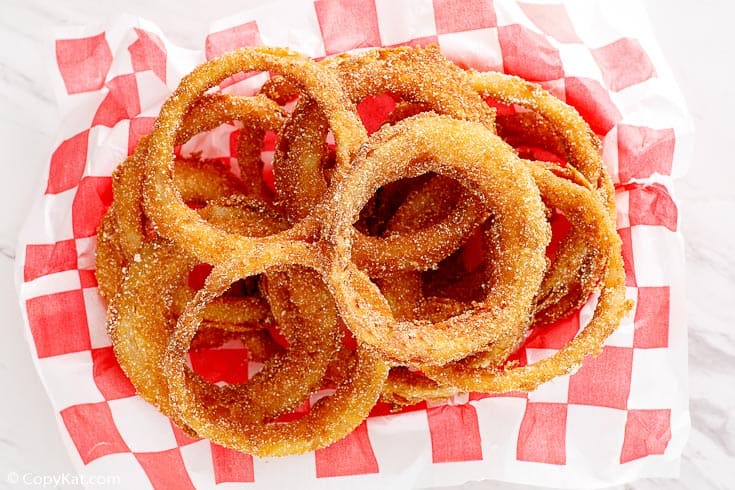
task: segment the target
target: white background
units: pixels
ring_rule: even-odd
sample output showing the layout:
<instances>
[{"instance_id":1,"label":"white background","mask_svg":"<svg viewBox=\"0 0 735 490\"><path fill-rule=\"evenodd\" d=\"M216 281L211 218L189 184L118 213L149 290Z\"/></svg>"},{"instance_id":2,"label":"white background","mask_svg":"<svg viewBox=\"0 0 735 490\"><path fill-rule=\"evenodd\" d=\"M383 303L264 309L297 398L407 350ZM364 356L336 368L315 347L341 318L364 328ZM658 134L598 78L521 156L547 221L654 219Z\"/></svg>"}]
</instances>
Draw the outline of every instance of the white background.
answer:
<instances>
[{"instance_id":1,"label":"white background","mask_svg":"<svg viewBox=\"0 0 735 490\"><path fill-rule=\"evenodd\" d=\"M686 98L696 126L696 147L691 170L676 186L687 257L692 433L683 458L679 480L643 480L624 487L634 489L723 489L735 487L735 389L735 230L735 163L733 159L735 104L733 49L735 45L735 4L728 1L645 0L654 30ZM49 475L74 472L60 440L52 411L29 355L13 284L13 262L17 232L38 189L59 121L47 73L53 65L53 31L60 26L106 24L123 11L152 20L177 44L200 50L209 22L260 3L256 0L181 0L171 3L148 0L129 0L123 4L94 0L0 0L0 226L0 310L3 314L0 341L0 488L6 487L9 472ZM510 484L480 483L465 486L474 490L493 488L509 489L530 488Z\"/></svg>"}]
</instances>

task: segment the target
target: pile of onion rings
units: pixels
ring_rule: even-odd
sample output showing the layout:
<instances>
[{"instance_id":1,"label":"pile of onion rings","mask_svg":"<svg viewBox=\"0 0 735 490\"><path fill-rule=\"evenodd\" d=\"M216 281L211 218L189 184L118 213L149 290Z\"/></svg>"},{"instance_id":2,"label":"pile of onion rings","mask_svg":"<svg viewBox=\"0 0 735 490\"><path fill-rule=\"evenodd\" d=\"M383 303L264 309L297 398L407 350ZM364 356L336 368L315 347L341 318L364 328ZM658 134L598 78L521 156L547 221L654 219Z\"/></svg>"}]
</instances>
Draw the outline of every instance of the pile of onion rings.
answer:
<instances>
[{"instance_id":1,"label":"pile of onion rings","mask_svg":"<svg viewBox=\"0 0 735 490\"><path fill-rule=\"evenodd\" d=\"M433 47L377 49L316 62L284 48L243 48L202 64L187 75L163 106L152 131L113 174L114 199L98 230L97 273L100 293L108 300L108 330L118 361L139 394L189 434L261 457L302 453L331 445L359 426L379 401L397 409L426 400L440 400L471 391L494 393L532 389L557 376L573 372L587 355L597 355L628 309L620 241L615 228L614 187L602 163L598 138L575 110L536 85L505 74L467 71L447 60ZM187 363L190 351L232 343L241 344L262 368L244 383L210 383ZM547 358L526 366L510 360L533 329L546 329L577 311L599 292L592 320L563 348ZM239 124L236 165L179 154L180 146L194 136L227 123ZM226 95L209 90L241 71L274 73L255 96ZM272 188L265 182L261 151L266 133L277 134ZM368 130L359 115L361 106L378 101L386 108L383 121ZM566 233L552 234L552 222L566 222Z\"/></svg>"}]
</instances>

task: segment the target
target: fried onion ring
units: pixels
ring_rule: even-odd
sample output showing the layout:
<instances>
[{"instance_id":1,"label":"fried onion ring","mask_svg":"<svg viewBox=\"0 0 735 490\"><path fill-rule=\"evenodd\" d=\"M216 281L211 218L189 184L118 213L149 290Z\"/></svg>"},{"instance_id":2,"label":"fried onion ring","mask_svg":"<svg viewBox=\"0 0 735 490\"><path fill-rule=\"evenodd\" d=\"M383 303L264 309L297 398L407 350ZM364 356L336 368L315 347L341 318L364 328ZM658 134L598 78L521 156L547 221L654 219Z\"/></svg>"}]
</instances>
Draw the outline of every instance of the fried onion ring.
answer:
<instances>
[{"instance_id":1,"label":"fried onion ring","mask_svg":"<svg viewBox=\"0 0 735 490\"><path fill-rule=\"evenodd\" d=\"M180 318L169 345L163 365L172 399L179 416L198 434L220 444L259 456L273 456L302 453L324 447L348 434L365 419L378 397L388 373L388 365L378 357L364 349L358 348L356 366L347 379L342 380L333 394L317 401L305 416L285 423L259 422L242 411L224 413L209 404L192 386L185 362L185 355L198 329L205 303L223 292L230 284L238 279L264 273L270 268L298 265L310 268L319 268L318 252L300 248L285 251L278 257L253 257L247 262L232 262L216 267L208 277L204 287L187 306ZM261 396L270 399L273 395L261 392ZM300 371L293 382L300 382ZM235 402L242 403L238 397Z\"/></svg>"},{"instance_id":2,"label":"fried onion ring","mask_svg":"<svg viewBox=\"0 0 735 490\"><path fill-rule=\"evenodd\" d=\"M494 113L471 88L467 83L465 73L450 62L434 46L427 48L400 48L372 50L353 56L339 56L322 62L337 74L351 100L356 103L367 97L390 92L426 109L460 119L481 122L494 131ZM484 219L483 207L477 198L461 186L449 179L442 179L425 190L426 199L443 219L417 231L422 237L397 232L383 238L360 234L355 239L353 259L358 266L373 276L395 271L432 267L444 256L446 248L457 247ZM291 219L298 219L306 215L325 194L328 184L324 171L324 165L328 158L328 149L325 141L329 126L315 104L308 100L299 104L285 128L274 158L274 172L277 202ZM459 189L462 193L454 208L445 206L444 194ZM338 173L342 167L338 165L335 169Z\"/></svg>"},{"instance_id":3,"label":"fried onion ring","mask_svg":"<svg viewBox=\"0 0 735 490\"><path fill-rule=\"evenodd\" d=\"M528 82L518 77L497 73L483 73L471 72L471 84L484 97L490 97L507 104L517 104L532 112L519 113L512 117L498 118L499 131L516 144L527 144L565 155L567 176L584 185L596 189L607 206L609 214L614 218L614 188L600 157L600 141L575 109L559 100L536 84ZM582 230L572 230L570 234L563 240L538 293L534 325L546 325L566 316L583 305L601 281L606 255L596 253L585 245L584 236ZM566 172L557 168L550 168L556 173Z\"/></svg>"},{"instance_id":4,"label":"fried onion ring","mask_svg":"<svg viewBox=\"0 0 735 490\"><path fill-rule=\"evenodd\" d=\"M159 234L176 242L186 252L207 263L216 263L222 255L246 257L251 254L254 248L273 248L273 254L282 247L290 234L277 234L267 239L254 240L244 236L225 232L209 224L184 203L172 179L172 150L184 116L189 109L204 92L226 78L242 71L266 70L278 72L300 87L317 103L329 122L337 144L337 161L346 166L354 153L365 138L365 130L358 118L354 109L335 76L306 57L283 49L256 47L233 51L199 66L183 78L179 86L164 104L151 134L145 158L146 168L143 203L146 213L153 221Z\"/></svg>"},{"instance_id":5,"label":"fried onion ring","mask_svg":"<svg viewBox=\"0 0 735 490\"><path fill-rule=\"evenodd\" d=\"M581 363L585 356L598 355L604 342L620 323L622 317L631 306L625 298L625 276L621 253L621 241L605 207L593 192L557 177L539 180L540 191L546 195L555 194L556 198L576 204L585 203L584 212L580 212L578 218L594 231L595 240L603 246L609 259L604 278L603 287L593 317L585 328L568 344L550 357L524 367L509 367L505 369L469 369L467 364L472 362L472 358L440 367L428 367L423 371L426 375L442 384L451 386L467 391L504 392L517 390L529 391L557 376L569 373ZM542 172L538 168L533 172Z\"/></svg>"},{"instance_id":6,"label":"fried onion ring","mask_svg":"<svg viewBox=\"0 0 735 490\"><path fill-rule=\"evenodd\" d=\"M533 389L554 377L572 372L588 355L596 355L628 309L620 239L615 230L614 186L601 160L599 139L576 111L538 86L507 75L462 70L442 56L437 47L376 49L315 62L286 49L244 48L206 62L187 75L164 105L153 130L113 175L113 201L98 230L97 274L100 293L109 301L107 327L117 359L139 394L190 435L258 456L279 456L319 449L341 439L363 422L379 399L397 408L427 400L444 400L469 391L492 393ZM555 328L549 324L578 310L596 290L600 292L592 319L560 350L537 363L521 366L513 360L533 328ZM188 365L188 354L207 348L207 355L242 345L261 370L242 383L213 383ZM177 156L181 145L197 134L231 122L239 128L235 169L214 160ZM277 72L255 97L236 97L209 90L237 72ZM369 138L354 105L374 96L387 120ZM275 194L264 185L261 153L266 133L278 133L274 163ZM552 221L559 219L569 231L550 246ZM496 117L493 101L513 107ZM298 99L292 114L278 105Z\"/></svg>"},{"instance_id":7,"label":"fried onion ring","mask_svg":"<svg viewBox=\"0 0 735 490\"><path fill-rule=\"evenodd\" d=\"M183 254L177 246L158 239L145 242L137 254L139 258L130 262L119 292L109 301L107 328L119 363L141 396L158 407L166 415L173 415L160 365L175 318L171 313L172 299L178 289L186 288L187 272L198 263L195 258ZM257 222L257 215L250 214L251 224L240 221L230 222L227 228L262 235L276 231L280 225L267 217ZM236 205L237 201L228 201L224 204ZM152 287L156 289L156 294L148 294ZM223 227L224 219L216 224ZM181 423L182 429L187 427Z\"/></svg>"},{"instance_id":8,"label":"fried onion ring","mask_svg":"<svg viewBox=\"0 0 735 490\"><path fill-rule=\"evenodd\" d=\"M441 364L470 355L502 337L504 333L525 327L532 307L531 301L542 279L545 266L544 252L550 237L550 228L545 218L540 196L529 172L507 145L480 124L424 113L378 131L361 150L351 170L333 184L333 192L321 212L332 219L325 223L325 235L336 248L329 283L346 324L357 338L391 361L406 365ZM433 325L418 321L395 321L387 301L368 277L350 261L351 244L355 233L352 223L362 207L377 188L402 176L414 176L432 171L475 184L493 216L499 239L495 244L492 287L485 299L471 310ZM451 145L446 145L444 140L448 134L452 135Z\"/></svg>"}]
</instances>

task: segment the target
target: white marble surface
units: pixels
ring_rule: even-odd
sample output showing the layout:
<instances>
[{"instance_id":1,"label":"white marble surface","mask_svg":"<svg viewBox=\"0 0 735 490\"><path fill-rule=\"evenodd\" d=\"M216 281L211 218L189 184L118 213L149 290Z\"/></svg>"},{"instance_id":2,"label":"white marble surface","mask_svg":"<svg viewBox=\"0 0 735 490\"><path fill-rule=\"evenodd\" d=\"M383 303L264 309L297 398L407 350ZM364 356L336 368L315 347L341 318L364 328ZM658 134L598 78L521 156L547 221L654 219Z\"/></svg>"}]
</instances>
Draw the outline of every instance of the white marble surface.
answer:
<instances>
[{"instance_id":1,"label":"white marble surface","mask_svg":"<svg viewBox=\"0 0 735 490\"><path fill-rule=\"evenodd\" d=\"M726 0L701 2L646 0L657 37L686 97L697 128L695 157L688 176L676 184L687 257L692 433L684 453L679 480L645 480L626 485L625 489L735 489L735 377L735 254L735 228L732 217L735 213L735 166L732 161L731 148L735 102L732 81L735 76L732 48L735 44L735 4ZM182 0L165 5L147 0L128 0L124 5L94 0L0 0L0 187L0 209L4 210L0 222L0 310L3 314L2 335L0 343L0 390L4 399L0 403L0 488L6 486L8 472L43 474L74 473L61 441L50 405L34 367L23 335L20 313L14 290L12 273L17 233L37 189L58 123L58 116L47 75L51 63L53 30L59 26L104 24L123 11L150 19L159 25L175 43L192 48L203 38L209 22L255 4L259 0L220 0L213 2ZM482 483L465 486L474 490L489 488L525 489L516 485Z\"/></svg>"}]
</instances>

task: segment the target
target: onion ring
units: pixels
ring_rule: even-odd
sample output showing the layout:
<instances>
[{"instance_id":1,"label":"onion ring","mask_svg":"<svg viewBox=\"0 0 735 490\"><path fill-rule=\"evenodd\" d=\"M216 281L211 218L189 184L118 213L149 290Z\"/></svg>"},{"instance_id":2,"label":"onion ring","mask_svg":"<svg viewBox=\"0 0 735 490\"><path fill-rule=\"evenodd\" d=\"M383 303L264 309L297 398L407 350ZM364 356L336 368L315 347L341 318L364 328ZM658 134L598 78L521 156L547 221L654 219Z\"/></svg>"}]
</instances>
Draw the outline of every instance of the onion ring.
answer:
<instances>
[{"instance_id":1,"label":"onion ring","mask_svg":"<svg viewBox=\"0 0 735 490\"><path fill-rule=\"evenodd\" d=\"M261 152L262 142L266 131L279 132L286 119L285 111L265 97L241 97L222 94L205 94L196 101L186 114L176 140L180 144L189 140L194 135L214 128L228 121L240 121L243 125L238 141L237 154L238 165L245 194L266 198L270 195L262 178L262 167ZM181 187L177 185L178 190L183 194Z\"/></svg>"},{"instance_id":2,"label":"onion ring","mask_svg":"<svg viewBox=\"0 0 735 490\"><path fill-rule=\"evenodd\" d=\"M425 48L399 48L372 50L353 56L339 56L321 62L337 73L351 100L356 103L367 97L389 92L399 95L415 104L456 118L481 122L494 131L494 113L467 84L465 73L443 56L436 46ZM445 178L441 184L437 183L426 189L427 199L444 219L432 224L419 232L423 236L413 238L404 233L396 233L380 238L361 234L356 237L352 260L373 277L397 270L433 267L444 255L447 248L455 247L485 219L481 203L469 192L454 182L447 183ZM329 152L325 141L329 127L313 102L307 100L297 106L291 120L287 123L274 155L274 172L277 203L291 219L298 219L306 215L325 194L328 185L323 168ZM443 194L448 186L461 189L463 194L454 208L446 207Z\"/></svg>"},{"instance_id":3,"label":"onion ring","mask_svg":"<svg viewBox=\"0 0 735 490\"><path fill-rule=\"evenodd\" d=\"M426 375L442 384L453 386L461 390L490 392L529 391L557 376L567 374L580 365L585 356L599 354L604 342L620 323L622 317L632 305L625 298L625 276L621 253L621 242L606 208L594 193L558 177L549 178L540 179L539 183L542 193L546 195L554 194L561 200L567 200L573 203L585 202L585 211L580 213L579 218L587 221L587 225L595 229L595 239L604 245L609 259L605 273L602 290L593 317L585 328L568 344L550 357L524 367L511 367L504 369L476 369L468 368L469 359L439 367L428 367L423 370ZM543 170L536 169L537 174Z\"/></svg>"},{"instance_id":4,"label":"onion ring","mask_svg":"<svg viewBox=\"0 0 735 490\"><path fill-rule=\"evenodd\" d=\"M242 71L266 70L278 72L303 89L323 110L334 134L337 145L337 161L346 164L365 138L365 130L358 118L353 105L348 99L337 79L331 73L304 56L283 49L257 47L240 49L204 63L183 78L179 86L164 104L151 134L145 159L146 169L143 204L147 215L152 219L159 234L174 241L186 252L205 262L215 264L224 252L229 256L237 255L243 258L253 253L255 249L272 249L275 254L291 235L280 233L266 239L255 239L225 232L209 224L183 202L175 187L172 177L172 163L171 152L185 113L206 90L228 77Z\"/></svg>"},{"instance_id":5,"label":"onion ring","mask_svg":"<svg viewBox=\"0 0 735 490\"><path fill-rule=\"evenodd\" d=\"M555 153L562 149L567 159L567 172L576 172L575 180L596 189L614 220L614 187L604 167L600 154L600 141L575 109L561 101L537 85L517 77L498 73L483 73L471 72L471 83L481 96L490 97L507 104L517 104L534 112L517 114L515 118L499 118L500 133L511 133L511 141L540 146ZM584 304L601 281L607 255L587 249L582 232L573 231L563 240L538 293L534 325L547 325L567 316ZM521 126L524 130L522 137L517 126ZM599 271L598 275L591 275L588 271Z\"/></svg>"},{"instance_id":6,"label":"onion ring","mask_svg":"<svg viewBox=\"0 0 735 490\"><path fill-rule=\"evenodd\" d=\"M247 262L230 262L216 267L208 277L203 288L188 305L180 318L169 345L163 365L172 399L179 416L200 435L225 446L260 456L273 456L302 453L326 446L347 435L366 418L379 395L388 372L388 366L379 358L366 350L358 348L356 369L340 384L333 395L320 399L303 418L283 423L269 423L257 422L243 412L223 413L205 402L188 381L185 355L198 329L204 305L226 289L233 282L241 278L263 273L269 268L299 265L314 269L319 269L318 251L307 248L285 249L279 257L252 256Z\"/></svg>"},{"instance_id":7,"label":"onion ring","mask_svg":"<svg viewBox=\"0 0 735 490\"><path fill-rule=\"evenodd\" d=\"M600 187L598 180L602 167L600 153L600 142L589 126L574 108L564 103L536 84L524 80L519 77L492 72L470 72L471 85L482 97L490 97L507 104L517 104L535 112L550 123L553 128L564 129L558 133L560 143L564 145L569 163L573 165L596 187Z\"/></svg>"},{"instance_id":8,"label":"onion ring","mask_svg":"<svg viewBox=\"0 0 735 490\"><path fill-rule=\"evenodd\" d=\"M383 400L399 406L413 403L428 398L445 398L463 391L501 392L515 390L532 390L539 384L559 375L561 367L555 363L538 369L542 377L519 376L515 381L523 379L524 386L499 383L495 378L505 376L502 365L509 354L514 351L523 339L525 335L509 335L491 345L490 350L476 354L460 361L441 367L427 367L423 368L429 379L407 370L392 370L384 391ZM540 189L542 197L548 205L562 209L576 231L585 237L583 244L586 252L606 256L604 261L594 261L602 264L603 271L586 271L589 275L595 277L605 273L605 267L611 267L607 259L619 256L619 241L610 218L596 193L592 190L555 175L541 165L531 162L527 162ZM624 283L619 283L619 271L609 271L601 302L590 325L600 332L587 334L589 338L583 348L588 350L587 354L596 354L612 328L616 327L628 306L624 299ZM403 304L414 302L419 305L427 300L423 296L416 298L415 290L402 296ZM569 361L565 369L572 370L576 365ZM581 359L585 355L577 352L574 359ZM598 342L597 348L590 345L593 338Z\"/></svg>"},{"instance_id":9,"label":"onion ring","mask_svg":"<svg viewBox=\"0 0 735 490\"><path fill-rule=\"evenodd\" d=\"M329 295L316 277L307 270L293 270L289 268L284 272L268 272L265 289L269 302L274 308L274 313L281 331L290 347L266 360L262 369L246 383L221 387L207 382L191 371L187 372L188 386L196 388L198 398L207 400L216 399L217 403L206 403L210 410L217 413L227 413L245 423L259 423L266 419L272 419L301 405L320 385L328 367L339 347L341 333L338 327L336 310L328 311L330 302L315 302L303 301L307 297ZM316 304L320 311L308 310ZM291 304L295 300L299 304Z\"/></svg>"},{"instance_id":10,"label":"onion ring","mask_svg":"<svg viewBox=\"0 0 735 490\"><path fill-rule=\"evenodd\" d=\"M441 364L472 354L510 331L525 327L532 306L531 301L542 279L545 265L544 251L550 236L550 229L545 219L540 197L530 174L506 144L481 125L426 113L379 130L361 150L351 170L333 184L333 191L321 212L332 219L325 223L325 235L336 248L329 283L346 324L357 338L391 361L406 365ZM386 301L377 288L350 260L350 249L354 233L352 222L375 189L401 176L415 176L429 171L475 182L493 215L500 239L496 244L493 286L485 300L470 311L433 325L422 322L396 322ZM443 135L452 134L451 149L443 143Z\"/></svg>"},{"instance_id":11,"label":"onion ring","mask_svg":"<svg viewBox=\"0 0 735 490\"><path fill-rule=\"evenodd\" d=\"M159 408L161 412L173 418L185 431L188 426L175 416L160 366L175 319L171 313L172 299L177 289L186 288L187 273L198 261L194 258L183 254L175 244L167 243L159 239L153 239L144 243L137 253L138 259L130 262L119 293L112 297L108 306L107 328L118 362L141 396ZM273 233L280 225L267 217L259 223L232 222L230 228L263 235ZM156 290L156 294L148 294L152 287ZM227 201L233 206L238 201ZM250 213L251 220L258 216ZM223 226L223 219L218 224Z\"/></svg>"},{"instance_id":12,"label":"onion ring","mask_svg":"<svg viewBox=\"0 0 735 490\"><path fill-rule=\"evenodd\" d=\"M176 141L181 144L200 132L207 131L233 119L241 120L249 128L259 128L261 132L267 129L279 129L283 122L283 110L265 97L245 98L219 94L209 94L199 100L186 115ZM129 261L141 246L145 235L145 220L140 202L142 179L142 166L140 160L145 152L148 136L141 140L134 154L119 165L113 174L113 185L114 203L107 213L115 223L108 223L104 231L109 235L114 227L120 230L121 245L119 250ZM200 207L210 200L238 192L243 193L249 192L244 183L223 169L222 165L213 161L201 161L195 158L185 159L176 158L174 177L176 186L186 203ZM104 270L99 292L104 296L108 296L114 288L108 288ZM241 171L255 166L252 159L247 161L248 165L240 163ZM241 137L251 144L253 139L243 130ZM251 189L255 186L261 187L262 178L258 177L258 182L250 182Z\"/></svg>"}]
</instances>

